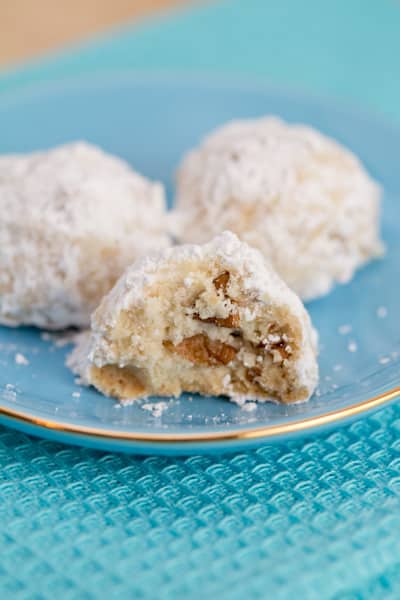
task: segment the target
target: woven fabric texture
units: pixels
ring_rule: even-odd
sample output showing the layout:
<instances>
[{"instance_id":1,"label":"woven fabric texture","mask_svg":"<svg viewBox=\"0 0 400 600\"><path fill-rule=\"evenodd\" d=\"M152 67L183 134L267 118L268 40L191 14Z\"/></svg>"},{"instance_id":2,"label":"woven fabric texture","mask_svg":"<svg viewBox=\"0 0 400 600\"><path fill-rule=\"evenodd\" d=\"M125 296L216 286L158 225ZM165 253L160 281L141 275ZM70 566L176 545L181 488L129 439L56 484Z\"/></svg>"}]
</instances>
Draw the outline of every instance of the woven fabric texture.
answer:
<instances>
[{"instance_id":1,"label":"woven fabric texture","mask_svg":"<svg viewBox=\"0 0 400 600\"><path fill-rule=\"evenodd\" d=\"M316 598L355 599L398 598L400 587L400 439L400 407L396 406L319 438L265 447L256 451L224 456L195 456L186 458L134 457L73 448L35 439L0 428L0 532L1 540L0 581L1 597L26 598L135 598L196 599L216 596L222 598Z\"/></svg>"},{"instance_id":2,"label":"woven fabric texture","mask_svg":"<svg viewBox=\"0 0 400 600\"><path fill-rule=\"evenodd\" d=\"M54 444L0 428L0 598L19 600L127 598L193 600L215 597L235 600L278 599L359 600L400 598L400 406L392 406L373 416L319 437L263 447L256 451L224 456L194 456L186 458L136 457L104 453ZM0 75L0 90L9 90L32 82L86 72L129 67L142 70L177 69L253 74L273 82L335 95L388 113L399 121L400 2L392 1L339 0L329 3L312 0L297 2L262 0L229 0L176 12L134 28L126 28L82 46Z\"/></svg>"}]
</instances>

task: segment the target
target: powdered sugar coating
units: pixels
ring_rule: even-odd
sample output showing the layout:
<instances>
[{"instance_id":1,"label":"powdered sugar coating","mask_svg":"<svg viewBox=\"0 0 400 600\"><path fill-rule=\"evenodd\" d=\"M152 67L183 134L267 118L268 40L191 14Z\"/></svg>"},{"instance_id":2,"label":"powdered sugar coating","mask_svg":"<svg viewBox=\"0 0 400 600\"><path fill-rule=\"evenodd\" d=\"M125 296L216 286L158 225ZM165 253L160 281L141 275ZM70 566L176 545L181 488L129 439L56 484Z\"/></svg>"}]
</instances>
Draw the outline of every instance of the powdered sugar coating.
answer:
<instances>
[{"instance_id":1,"label":"powdered sugar coating","mask_svg":"<svg viewBox=\"0 0 400 600\"><path fill-rule=\"evenodd\" d=\"M164 276L177 264L191 261L206 262L217 259L222 268L233 269L243 274L244 280L248 291L265 300L287 304L297 316L308 316L300 300L288 287L272 267L265 260L259 251L240 241L236 235L229 231L225 231L204 245L188 244L170 247L150 254L140 259L128 268L111 291L102 301L92 319L92 328L95 330L114 326L119 312L139 303L145 302L146 288L159 278Z\"/></svg>"},{"instance_id":2,"label":"powdered sugar coating","mask_svg":"<svg viewBox=\"0 0 400 600\"><path fill-rule=\"evenodd\" d=\"M203 246L195 245L185 245L168 248L139 260L126 271L95 312L92 318L92 330L90 336L83 336L75 351L69 359L69 366L85 379L87 383L91 383L90 369L92 365L100 368L107 365L125 366L119 351L119 346L116 342L121 321L121 316L126 310L136 315L139 310L150 311L149 290L164 279L168 279L170 273L178 271L181 265L190 264L192 269L217 262L219 270L239 274L246 294L256 303L267 306L284 308L288 315L299 323L300 329L299 343L300 347L295 367L297 386L306 388L309 396L315 388L318 378L318 369L316 361L317 343L317 335L311 324L309 316L301 301L288 287L265 260L261 253L242 242L232 232L225 232ZM136 329L130 343L139 348L145 348L149 341ZM250 311L243 313L249 322L253 318ZM227 382L225 394L234 397ZM156 336L156 332L152 331L146 335Z\"/></svg>"},{"instance_id":3,"label":"powdered sugar coating","mask_svg":"<svg viewBox=\"0 0 400 600\"><path fill-rule=\"evenodd\" d=\"M0 226L0 322L10 325L28 324L57 329L72 325L83 326L88 324L90 314L101 298L112 286L125 267L138 257L153 249L168 246L169 240L165 232L165 207L164 192L161 184L151 182L135 172L122 160L84 142L78 142L59 147L49 151L23 155L11 155L0 157L0 208L2 216Z\"/></svg>"},{"instance_id":4,"label":"powdered sugar coating","mask_svg":"<svg viewBox=\"0 0 400 600\"><path fill-rule=\"evenodd\" d=\"M356 156L339 144L311 128L301 125L290 125L276 118L265 117L257 119L231 122L215 131L185 157L178 171L177 184L176 211L173 218L173 227L179 239L184 242L203 243L224 229L231 229L245 241L258 248L269 258L280 275L303 299L310 299L327 293L336 282L344 283L350 280L356 268L383 252L379 236L380 187L369 176Z\"/></svg>"}]
</instances>

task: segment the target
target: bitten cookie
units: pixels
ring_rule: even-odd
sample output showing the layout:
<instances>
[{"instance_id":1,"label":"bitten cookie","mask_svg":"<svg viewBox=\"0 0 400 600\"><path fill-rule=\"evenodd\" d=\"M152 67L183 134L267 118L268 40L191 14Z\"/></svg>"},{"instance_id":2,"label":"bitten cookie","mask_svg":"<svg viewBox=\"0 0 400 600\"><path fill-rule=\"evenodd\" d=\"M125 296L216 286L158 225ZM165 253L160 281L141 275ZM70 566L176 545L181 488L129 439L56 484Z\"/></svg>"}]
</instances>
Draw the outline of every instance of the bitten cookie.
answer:
<instances>
[{"instance_id":1,"label":"bitten cookie","mask_svg":"<svg viewBox=\"0 0 400 600\"><path fill-rule=\"evenodd\" d=\"M177 396L184 391L226 396L239 399L273 400L285 403L307 401L317 384L316 336L307 313L301 302L272 269L259 252L241 241L233 233L225 232L204 246L188 245L168 249L139 261L127 270L109 294L105 297L92 317L92 332L88 338L84 338L69 358L68 364L87 384L91 384L107 395L123 400L158 395Z\"/></svg>"},{"instance_id":2,"label":"bitten cookie","mask_svg":"<svg viewBox=\"0 0 400 600\"><path fill-rule=\"evenodd\" d=\"M356 156L342 146L310 127L288 124L276 118L266 117L257 119L232 122L215 131L185 157L178 171L176 207L172 223L178 238L183 242L204 243L223 230L230 229L242 239L262 251L289 286L304 299L308 300L328 293L334 284L349 282L357 268L384 251L379 235L380 188L369 176Z\"/></svg>"},{"instance_id":3,"label":"bitten cookie","mask_svg":"<svg viewBox=\"0 0 400 600\"><path fill-rule=\"evenodd\" d=\"M30 324L45 328L60 329L69 326L87 326L92 312L104 294L109 291L124 269L138 257L152 250L164 247L169 243L165 230L165 209L164 192L161 184L151 182L133 171L127 163L91 145L82 142L69 144L49 151L23 155L7 155L0 158L0 323L8 325Z\"/></svg>"}]
</instances>

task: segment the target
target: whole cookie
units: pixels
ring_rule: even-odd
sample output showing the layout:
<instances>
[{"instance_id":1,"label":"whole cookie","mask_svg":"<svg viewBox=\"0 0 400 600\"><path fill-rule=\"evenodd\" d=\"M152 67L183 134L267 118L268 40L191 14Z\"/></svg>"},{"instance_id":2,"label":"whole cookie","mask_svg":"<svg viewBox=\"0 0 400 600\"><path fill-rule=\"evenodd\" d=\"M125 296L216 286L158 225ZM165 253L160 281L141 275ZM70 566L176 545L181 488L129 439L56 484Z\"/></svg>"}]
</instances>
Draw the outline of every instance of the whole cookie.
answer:
<instances>
[{"instance_id":1,"label":"whole cookie","mask_svg":"<svg viewBox=\"0 0 400 600\"><path fill-rule=\"evenodd\" d=\"M127 163L88 144L80 142L66 145L49 151L23 155L7 155L0 158L0 323L10 325L29 324L58 330L69 326L87 326L92 311L106 292L110 289L127 265L148 251L167 246L169 242L165 230L165 209L164 192L161 184L151 182L133 171Z\"/></svg>"},{"instance_id":2,"label":"whole cookie","mask_svg":"<svg viewBox=\"0 0 400 600\"><path fill-rule=\"evenodd\" d=\"M327 294L336 282L345 283L351 279L356 269L372 258L382 254L383 248L379 236L380 188L369 176L356 156L339 144L309 127L288 124L274 117L232 122L215 131L185 157L178 171L177 182L176 212L173 218L173 227L178 238L183 242L203 243L224 229L231 229L242 239L262 251L290 287L306 300Z\"/></svg>"}]
</instances>

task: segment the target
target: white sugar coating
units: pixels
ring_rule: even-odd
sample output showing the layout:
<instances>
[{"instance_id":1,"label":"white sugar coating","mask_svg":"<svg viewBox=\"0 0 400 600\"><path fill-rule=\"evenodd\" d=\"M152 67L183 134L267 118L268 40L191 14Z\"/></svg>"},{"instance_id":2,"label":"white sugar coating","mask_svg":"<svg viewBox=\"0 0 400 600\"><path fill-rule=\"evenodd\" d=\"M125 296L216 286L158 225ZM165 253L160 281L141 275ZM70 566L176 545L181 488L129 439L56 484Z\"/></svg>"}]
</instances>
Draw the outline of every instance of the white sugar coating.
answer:
<instances>
[{"instance_id":1,"label":"white sugar coating","mask_svg":"<svg viewBox=\"0 0 400 600\"><path fill-rule=\"evenodd\" d=\"M233 233L225 232L206 245L185 245L168 248L138 260L124 274L98 307L93 316L91 333L83 335L66 364L88 384L92 383L107 393L125 399L127 393L110 392L110 382L105 382L106 376L115 378L115 366L120 370L119 385L134 373L140 380L131 390L130 395L147 396L152 394L177 395L183 391L206 393L222 393L232 398L240 395L233 379L238 374L225 363L216 368L200 366L178 356L183 344L190 340L202 338L217 344L228 344L235 357L239 370L261 368L255 359L255 349L265 348L265 356L260 349L264 365L267 348L273 358L269 358L271 370L276 369L281 357L278 350L283 348L287 355L282 364L288 365L296 390L301 390L302 400L306 400L314 389L318 379L316 356L317 335L300 300L288 287L259 252L241 241ZM256 341L248 345L246 335L265 326L266 317L271 321L279 322L282 332L285 327L295 332L291 341L284 332L275 340L268 339L268 332L260 332ZM220 294L215 288L215 275L228 274L230 289L235 299ZM200 388L170 383L182 376L195 378ZM240 317L235 325L226 323L235 310ZM281 378L285 369L280 368L275 378ZM256 392L246 398L260 399ZM185 283L189 277L193 283L189 288ZM163 381L163 385L154 383L156 377ZM293 397L289 401L298 401L299 397ZM106 371L111 365L114 371Z\"/></svg>"},{"instance_id":2,"label":"white sugar coating","mask_svg":"<svg viewBox=\"0 0 400 600\"><path fill-rule=\"evenodd\" d=\"M272 117L229 122L205 138L199 146L188 153L178 169L177 182L176 210L171 217L171 229L182 242L203 243L224 229L231 229L243 240L256 247L271 261L282 278L305 300L326 294L336 282L345 283L351 279L356 268L384 252L379 236L380 187L369 176L356 156L333 140L305 125L291 125Z\"/></svg>"},{"instance_id":3,"label":"white sugar coating","mask_svg":"<svg viewBox=\"0 0 400 600\"><path fill-rule=\"evenodd\" d=\"M76 342L76 338L80 336L81 334L75 330L67 330L60 332L49 332L45 331L41 332L40 336L43 341L53 342L52 343L55 348L63 348L68 345L75 344Z\"/></svg>"},{"instance_id":4,"label":"white sugar coating","mask_svg":"<svg viewBox=\"0 0 400 600\"><path fill-rule=\"evenodd\" d=\"M261 297L276 298L278 302L290 305L291 309L300 317L306 314L301 302L266 261L259 252L245 243L241 243L237 236L226 230L205 245L189 244L167 248L138 260L126 271L108 295L104 298L99 310L95 312L92 324L94 329L112 326L121 310L125 309L134 304L143 303L146 288L159 277L161 273L165 275L176 264L189 262L198 263L216 260L227 269L234 268L246 275L244 283L248 292L252 292Z\"/></svg>"},{"instance_id":5,"label":"white sugar coating","mask_svg":"<svg viewBox=\"0 0 400 600\"><path fill-rule=\"evenodd\" d=\"M7 155L0 157L0 322L9 325L29 324L52 329L88 325L91 312L127 266L139 256L170 244L165 231L165 199L162 185L148 180L135 172L122 160L84 142L75 142L46 151L23 155Z\"/></svg>"}]
</instances>

